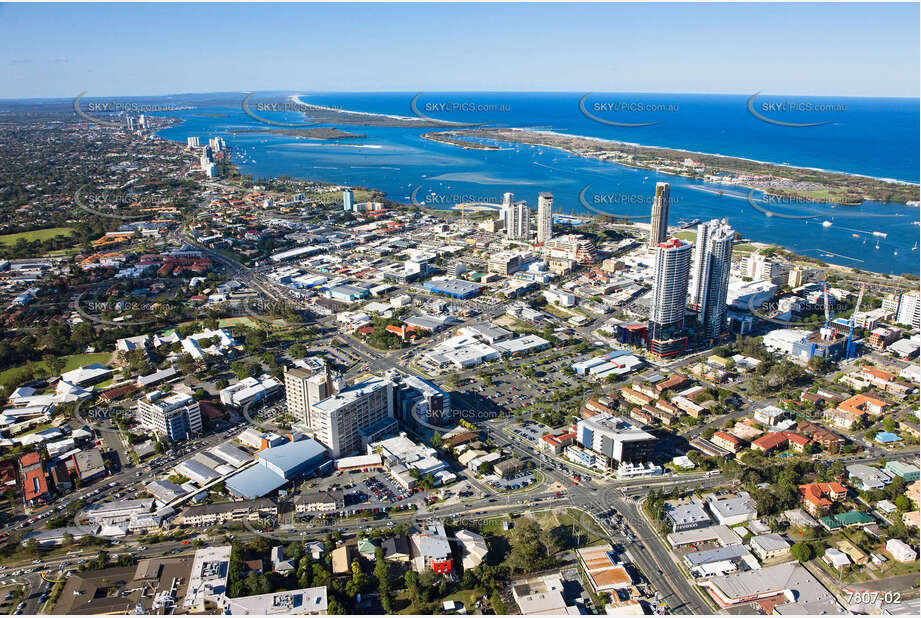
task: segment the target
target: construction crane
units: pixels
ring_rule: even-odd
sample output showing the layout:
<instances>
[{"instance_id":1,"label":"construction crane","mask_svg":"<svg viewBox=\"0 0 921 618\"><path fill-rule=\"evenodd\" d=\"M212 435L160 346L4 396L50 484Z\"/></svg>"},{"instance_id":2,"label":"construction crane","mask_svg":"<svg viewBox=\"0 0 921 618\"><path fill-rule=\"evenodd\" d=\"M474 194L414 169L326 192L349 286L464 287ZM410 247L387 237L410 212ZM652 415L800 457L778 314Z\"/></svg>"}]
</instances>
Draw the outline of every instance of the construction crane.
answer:
<instances>
[{"instance_id":1,"label":"construction crane","mask_svg":"<svg viewBox=\"0 0 921 618\"><path fill-rule=\"evenodd\" d=\"M828 329L829 327L830 319L832 314L829 309L828 293L827 284L823 284L823 298L824 306L825 328Z\"/></svg>"},{"instance_id":2,"label":"construction crane","mask_svg":"<svg viewBox=\"0 0 921 618\"><path fill-rule=\"evenodd\" d=\"M853 335L855 327L855 318L857 313L859 312L866 286L867 284L863 283L859 292L854 311L851 315L849 322L849 332L846 347L846 359L852 358L856 353L856 346L853 341Z\"/></svg>"}]
</instances>

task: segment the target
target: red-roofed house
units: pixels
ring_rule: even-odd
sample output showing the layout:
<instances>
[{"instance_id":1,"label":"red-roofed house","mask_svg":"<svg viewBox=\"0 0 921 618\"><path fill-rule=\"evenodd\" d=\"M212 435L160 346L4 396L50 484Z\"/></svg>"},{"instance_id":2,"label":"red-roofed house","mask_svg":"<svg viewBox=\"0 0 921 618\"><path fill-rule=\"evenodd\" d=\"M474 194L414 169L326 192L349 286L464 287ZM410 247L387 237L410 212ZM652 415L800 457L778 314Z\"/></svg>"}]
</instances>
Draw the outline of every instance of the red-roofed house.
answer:
<instances>
[{"instance_id":1,"label":"red-roofed house","mask_svg":"<svg viewBox=\"0 0 921 618\"><path fill-rule=\"evenodd\" d=\"M833 503L843 499L847 496L847 490L844 486L837 482L832 482L828 483L812 483L799 486L798 491L801 501L805 509L813 516L821 516Z\"/></svg>"},{"instance_id":2,"label":"red-roofed house","mask_svg":"<svg viewBox=\"0 0 921 618\"><path fill-rule=\"evenodd\" d=\"M564 432L556 432L544 434L539 441L539 446L542 450L550 452L556 455L560 455L564 448L574 443L576 439L576 431L566 431Z\"/></svg>"},{"instance_id":3,"label":"red-roofed house","mask_svg":"<svg viewBox=\"0 0 921 618\"><path fill-rule=\"evenodd\" d=\"M731 452L735 453L742 449L743 445L743 441L738 437L723 431L716 431L711 438L712 443Z\"/></svg>"},{"instance_id":4,"label":"red-roofed house","mask_svg":"<svg viewBox=\"0 0 921 618\"><path fill-rule=\"evenodd\" d=\"M785 432L770 432L753 441L751 448L754 450L758 450L763 453L767 454L777 449L781 449L786 447L788 443L788 438Z\"/></svg>"},{"instance_id":5,"label":"red-roofed house","mask_svg":"<svg viewBox=\"0 0 921 618\"><path fill-rule=\"evenodd\" d=\"M838 410L849 411L855 414L867 414L875 416L881 416L886 410L887 402L865 394L858 394L838 404Z\"/></svg>"},{"instance_id":6,"label":"red-roofed house","mask_svg":"<svg viewBox=\"0 0 921 618\"><path fill-rule=\"evenodd\" d=\"M43 503L49 498L49 489L44 467L38 452L33 452L25 455L20 458L20 468L23 481L24 501L30 506Z\"/></svg>"},{"instance_id":7,"label":"red-roofed house","mask_svg":"<svg viewBox=\"0 0 921 618\"><path fill-rule=\"evenodd\" d=\"M793 432L784 432L789 442L790 447L799 452L804 452L807 446L812 442L809 438Z\"/></svg>"}]
</instances>

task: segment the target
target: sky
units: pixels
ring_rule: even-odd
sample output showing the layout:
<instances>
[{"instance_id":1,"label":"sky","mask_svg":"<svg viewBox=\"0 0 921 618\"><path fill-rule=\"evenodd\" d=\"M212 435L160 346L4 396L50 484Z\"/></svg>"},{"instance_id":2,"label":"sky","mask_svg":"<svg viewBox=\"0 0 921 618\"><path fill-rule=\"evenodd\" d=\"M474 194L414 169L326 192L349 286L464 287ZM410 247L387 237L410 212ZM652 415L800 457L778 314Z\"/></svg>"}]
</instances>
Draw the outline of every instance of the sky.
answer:
<instances>
[{"instance_id":1,"label":"sky","mask_svg":"<svg viewBox=\"0 0 921 618\"><path fill-rule=\"evenodd\" d=\"M811 95L917 97L919 92L919 4L910 4L304 4L73 4L0 4L0 98L71 98L86 90L89 96L132 96L225 91L529 91L747 94L756 92Z\"/></svg>"}]
</instances>

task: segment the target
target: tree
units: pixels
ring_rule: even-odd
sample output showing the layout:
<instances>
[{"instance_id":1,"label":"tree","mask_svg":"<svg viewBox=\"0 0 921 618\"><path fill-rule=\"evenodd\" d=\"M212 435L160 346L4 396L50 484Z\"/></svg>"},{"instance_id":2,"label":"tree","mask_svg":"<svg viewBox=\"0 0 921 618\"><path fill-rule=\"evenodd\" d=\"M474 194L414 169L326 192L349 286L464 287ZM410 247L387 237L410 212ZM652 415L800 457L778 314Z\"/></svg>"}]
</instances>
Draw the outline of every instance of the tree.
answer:
<instances>
[{"instance_id":1,"label":"tree","mask_svg":"<svg viewBox=\"0 0 921 618\"><path fill-rule=\"evenodd\" d=\"M60 375L65 365L64 359L56 355L45 355L43 359L49 371L49 375L53 376Z\"/></svg>"},{"instance_id":2,"label":"tree","mask_svg":"<svg viewBox=\"0 0 921 618\"><path fill-rule=\"evenodd\" d=\"M903 494L896 497L893 502L897 508L901 512L906 512L911 510L911 503L908 497Z\"/></svg>"},{"instance_id":3,"label":"tree","mask_svg":"<svg viewBox=\"0 0 921 618\"><path fill-rule=\"evenodd\" d=\"M177 360L177 366L180 371L185 374L191 374L195 372L197 365L193 357L190 354L186 353L180 356Z\"/></svg>"},{"instance_id":4,"label":"tree","mask_svg":"<svg viewBox=\"0 0 921 618\"><path fill-rule=\"evenodd\" d=\"M342 615L347 613L345 609L342 605L337 599L331 598L328 603L327 612L331 615Z\"/></svg>"},{"instance_id":5,"label":"tree","mask_svg":"<svg viewBox=\"0 0 921 618\"><path fill-rule=\"evenodd\" d=\"M791 555L796 559L802 563L809 561L814 556L812 548L810 544L803 542L798 542L793 545L791 549Z\"/></svg>"}]
</instances>

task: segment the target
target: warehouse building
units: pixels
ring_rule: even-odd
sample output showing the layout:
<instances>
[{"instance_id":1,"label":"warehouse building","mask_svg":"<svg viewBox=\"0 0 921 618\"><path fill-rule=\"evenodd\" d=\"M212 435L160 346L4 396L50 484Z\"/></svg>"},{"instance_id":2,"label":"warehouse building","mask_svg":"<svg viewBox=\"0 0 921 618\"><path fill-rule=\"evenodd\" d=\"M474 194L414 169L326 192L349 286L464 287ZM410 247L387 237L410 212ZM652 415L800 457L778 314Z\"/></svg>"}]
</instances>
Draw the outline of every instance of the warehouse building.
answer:
<instances>
[{"instance_id":1,"label":"warehouse building","mask_svg":"<svg viewBox=\"0 0 921 618\"><path fill-rule=\"evenodd\" d=\"M459 299L468 299L477 296L483 288L483 286L475 283L456 279L445 279L437 280L433 279L423 284L426 289L433 293L446 295Z\"/></svg>"},{"instance_id":2,"label":"warehouse building","mask_svg":"<svg viewBox=\"0 0 921 618\"><path fill-rule=\"evenodd\" d=\"M291 442L277 447L269 448L259 452L257 463L243 471L227 479L226 486L230 493L241 498L254 499L264 496L276 490L295 478L314 472L329 462L325 448L317 441L308 438L297 442Z\"/></svg>"}]
</instances>

